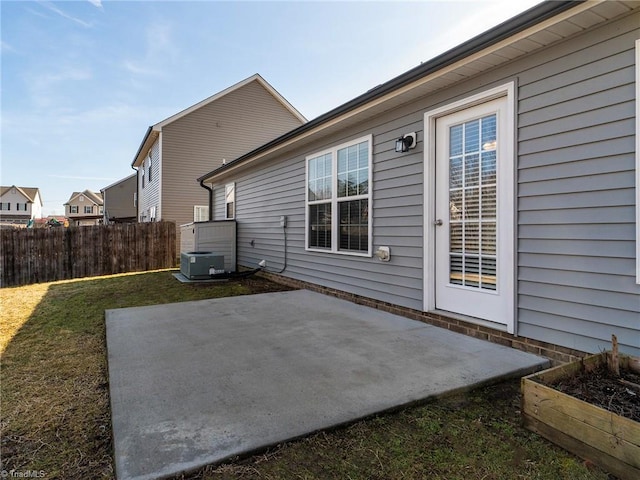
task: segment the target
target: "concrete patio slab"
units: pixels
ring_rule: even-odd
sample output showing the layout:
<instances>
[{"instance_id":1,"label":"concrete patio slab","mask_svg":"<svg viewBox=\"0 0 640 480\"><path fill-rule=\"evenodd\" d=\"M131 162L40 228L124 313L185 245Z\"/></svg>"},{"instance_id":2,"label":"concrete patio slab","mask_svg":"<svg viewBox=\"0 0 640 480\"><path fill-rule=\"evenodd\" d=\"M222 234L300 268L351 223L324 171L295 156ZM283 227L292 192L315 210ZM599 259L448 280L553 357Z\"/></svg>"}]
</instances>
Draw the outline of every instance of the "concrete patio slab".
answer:
<instances>
[{"instance_id":1,"label":"concrete patio slab","mask_svg":"<svg viewBox=\"0 0 640 480\"><path fill-rule=\"evenodd\" d=\"M519 376L548 366L547 359L320 294L302 290L106 311L106 324L116 473L119 480L161 478L197 468L410 403L509 376Z\"/></svg>"}]
</instances>

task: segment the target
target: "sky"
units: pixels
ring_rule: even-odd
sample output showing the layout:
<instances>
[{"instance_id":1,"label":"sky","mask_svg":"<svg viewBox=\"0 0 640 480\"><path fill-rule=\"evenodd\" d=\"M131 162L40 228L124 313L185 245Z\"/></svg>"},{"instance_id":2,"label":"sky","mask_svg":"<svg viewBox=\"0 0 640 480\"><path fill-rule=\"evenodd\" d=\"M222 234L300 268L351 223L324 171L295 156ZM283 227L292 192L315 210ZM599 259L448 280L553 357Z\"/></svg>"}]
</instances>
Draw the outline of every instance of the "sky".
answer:
<instances>
[{"instance_id":1,"label":"sky","mask_svg":"<svg viewBox=\"0 0 640 480\"><path fill-rule=\"evenodd\" d=\"M535 5L540 0L410 1L163 1L124 1L92 0L58 1L0 1L0 109L1 113L0 150L0 184L39 188L44 201L43 216L64 214L64 205L74 191L97 191L135 172L130 166L148 127L252 75L258 73L308 119L312 119L393 78Z\"/></svg>"}]
</instances>

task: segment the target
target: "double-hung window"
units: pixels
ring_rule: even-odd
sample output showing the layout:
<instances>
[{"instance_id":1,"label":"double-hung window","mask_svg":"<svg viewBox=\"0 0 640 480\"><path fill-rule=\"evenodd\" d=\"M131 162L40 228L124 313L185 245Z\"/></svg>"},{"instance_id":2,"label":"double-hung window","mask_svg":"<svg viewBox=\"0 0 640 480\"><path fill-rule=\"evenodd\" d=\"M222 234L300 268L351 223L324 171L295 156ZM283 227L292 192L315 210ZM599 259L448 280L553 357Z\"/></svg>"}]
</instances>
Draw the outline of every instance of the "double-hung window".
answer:
<instances>
[{"instance_id":1,"label":"double-hung window","mask_svg":"<svg viewBox=\"0 0 640 480\"><path fill-rule=\"evenodd\" d=\"M84 206L84 213L87 214L93 214L93 206Z\"/></svg>"},{"instance_id":2,"label":"double-hung window","mask_svg":"<svg viewBox=\"0 0 640 480\"><path fill-rule=\"evenodd\" d=\"M235 183L230 183L225 186L225 219L235 219Z\"/></svg>"},{"instance_id":3,"label":"double-hung window","mask_svg":"<svg viewBox=\"0 0 640 480\"><path fill-rule=\"evenodd\" d=\"M208 221L209 219L209 206L194 205L194 212L193 221L196 222L201 222Z\"/></svg>"},{"instance_id":4,"label":"double-hung window","mask_svg":"<svg viewBox=\"0 0 640 480\"><path fill-rule=\"evenodd\" d=\"M70 205L70 214L77 214L78 212L79 207L76 205Z\"/></svg>"},{"instance_id":5,"label":"double-hung window","mask_svg":"<svg viewBox=\"0 0 640 480\"><path fill-rule=\"evenodd\" d=\"M370 135L306 157L307 202L306 215L306 246L307 250L367 256L371 256L371 189L372 136Z\"/></svg>"}]
</instances>

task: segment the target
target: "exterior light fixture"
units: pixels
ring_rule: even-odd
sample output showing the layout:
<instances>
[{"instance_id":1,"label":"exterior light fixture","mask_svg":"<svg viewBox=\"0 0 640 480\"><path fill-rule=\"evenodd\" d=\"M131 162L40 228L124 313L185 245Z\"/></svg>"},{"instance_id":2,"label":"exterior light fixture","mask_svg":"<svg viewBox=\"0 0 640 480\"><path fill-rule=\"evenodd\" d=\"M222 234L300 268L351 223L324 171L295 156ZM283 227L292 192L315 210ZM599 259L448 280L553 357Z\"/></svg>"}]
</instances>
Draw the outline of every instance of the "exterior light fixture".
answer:
<instances>
[{"instance_id":1,"label":"exterior light fixture","mask_svg":"<svg viewBox=\"0 0 640 480\"><path fill-rule=\"evenodd\" d=\"M411 149L415 148L417 144L416 133L412 132L404 135L396 140L395 147L395 151L399 153L407 152Z\"/></svg>"}]
</instances>

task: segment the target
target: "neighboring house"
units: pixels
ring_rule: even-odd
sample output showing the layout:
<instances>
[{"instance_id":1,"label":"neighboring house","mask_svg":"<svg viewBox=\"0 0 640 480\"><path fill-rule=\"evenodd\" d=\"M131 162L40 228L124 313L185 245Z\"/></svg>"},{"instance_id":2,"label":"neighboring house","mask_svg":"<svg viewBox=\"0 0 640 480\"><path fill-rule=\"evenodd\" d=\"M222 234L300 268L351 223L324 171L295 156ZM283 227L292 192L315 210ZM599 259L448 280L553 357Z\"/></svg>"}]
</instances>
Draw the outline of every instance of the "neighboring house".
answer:
<instances>
[{"instance_id":1,"label":"neighboring house","mask_svg":"<svg viewBox=\"0 0 640 480\"><path fill-rule=\"evenodd\" d=\"M637 112L640 71L640 2L550 2L541 4L272 141L197 179L214 190L215 219L226 218L225 193L234 186L233 212L237 223L237 254L239 266L253 267L263 258L290 283L309 286L458 331L562 360L610 348L611 334L616 334L624 352L640 355L639 187L633 188L639 173Z\"/></svg>"},{"instance_id":2,"label":"neighboring house","mask_svg":"<svg viewBox=\"0 0 640 480\"><path fill-rule=\"evenodd\" d=\"M137 222L137 176L135 173L129 176L101 189L101 192L104 204L104 216L103 220L104 224L115 223Z\"/></svg>"},{"instance_id":3,"label":"neighboring house","mask_svg":"<svg viewBox=\"0 0 640 480\"><path fill-rule=\"evenodd\" d=\"M64 204L65 208L65 215L69 220L70 226L79 226L98 225L103 223L103 199L101 193L86 190L82 192L73 192L69 200Z\"/></svg>"},{"instance_id":4,"label":"neighboring house","mask_svg":"<svg viewBox=\"0 0 640 480\"><path fill-rule=\"evenodd\" d=\"M306 119L259 75L254 75L150 127L144 137L131 165L138 170L138 220L142 222L167 220L176 222L177 226L195 221L209 220L208 193L195 185L195 178L220 165L227 159L232 159L304 123Z\"/></svg>"},{"instance_id":5,"label":"neighboring house","mask_svg":"<svg viewBox=\"0 0 640 480\"><path fill-rule=\"evenodd\" d=\"M23 187L13 186L0 186L0 224L4 224L27 225L30 220L41 218L42 214L43 203L40 193L39 188Z\"/></svg>"}]
</instances>

